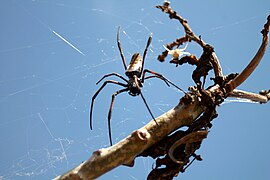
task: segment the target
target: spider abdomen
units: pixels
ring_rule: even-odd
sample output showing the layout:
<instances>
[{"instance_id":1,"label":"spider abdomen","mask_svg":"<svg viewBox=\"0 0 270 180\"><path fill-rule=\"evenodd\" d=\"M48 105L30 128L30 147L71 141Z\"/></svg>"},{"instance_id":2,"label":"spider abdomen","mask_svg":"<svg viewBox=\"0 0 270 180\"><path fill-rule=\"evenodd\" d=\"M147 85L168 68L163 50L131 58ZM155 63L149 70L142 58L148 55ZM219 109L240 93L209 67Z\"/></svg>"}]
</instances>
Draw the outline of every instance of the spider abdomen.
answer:
<instances>
[{"instance_id":1,"label":"spider abdomen","mask_svg":"<svg viewBox=\"0 0 270 180\"><path fill-rule=\"evenodd\" d=\"M139 77L141 76L142 70L142 58L139 53L134 53L132 57L130 63L127 68L125 74L129 77L133 77L131 76L135 75Z\"/></svg>"}]
</instances>

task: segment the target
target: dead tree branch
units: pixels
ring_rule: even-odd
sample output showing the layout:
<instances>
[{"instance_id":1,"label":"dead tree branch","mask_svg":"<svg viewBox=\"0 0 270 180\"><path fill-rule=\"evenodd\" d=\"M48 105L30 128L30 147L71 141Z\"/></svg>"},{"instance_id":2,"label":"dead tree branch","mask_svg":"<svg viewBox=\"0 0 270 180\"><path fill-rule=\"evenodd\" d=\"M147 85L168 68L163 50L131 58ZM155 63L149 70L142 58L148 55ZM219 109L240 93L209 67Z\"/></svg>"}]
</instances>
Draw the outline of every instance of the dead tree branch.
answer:
<instances>
[{"instance_id":1,"label":"dead tree branch","mask_svg":"<svg viewBox=\"0 0 270 180\"><path fill-rule=\"evenodd\" d=\"M162 6L161 5L155 6L159 9L168 14L170 19L175 19L179 21L182 25L186 34L185 36L180 38L173 42L169 44L167 44L167 48L171 50L173 47L177 46L177 47L184 43L184 42L193 41L194 41L200 45L203 49L206 48L207 45L199 36L195 35L195 34L190 27L187 20L186 20L170 7L170 2L167 1L166 0ZM210 58L212 62L214 70L215 76L222 76L222 69L220 65L219 61L214 51L213 51ZM163 52L162 55L159 55L158 60L162 62L163 62L168 54L168 52L167 50Z\"/></svg>"},{"instance_id":2,"label":"dead tree branch","mask_svg":"<svg viewBox=\"0 0 270 180\"><path fill-rule=\"evenodd\" d=\"M228 93L232 92L235 88L242 84L251 74L256 68L260 62L266 50L266 48L268 44L268 37L270 22L270 15L269 15L262 31L261 32L263 36L262 42L260 47L254 57L244 70L234 79L227 83L227 84L225 88L227 93Z\"/></svg>"},{"instance_id":3,"label":"dead tree branch","mask_svg":"<svg viewBox=\"0 0 270 180\"><path fill-rule=\"evenodd\" d=\"M223 76L221 67L213 47L207 44L199 37L195 35L189 26L186 20L179 15L169 6L169 2L165 1L163 5L157 7L169 15L170 19L178 19L184 28L186 35L167 45L168 50L185 42L190 41L194 41L200 45L203 49L203 53L199 59L192 55L184 57L180 59L174 59L170 62L179 65L187 63L197 66L192 75L192 77L197 86L189 88L190 92L185 94L177 106L155 119L157 123L153 120L143 127L135 131L127 137L113 146L95 151L90 158L78 166L61 176L55 178L56 180L79 179L83 180L96 178L116 167L120 165L124 165L133 166L135 158L139 156L149 156L156 159L156 167L152 170L148 176L149 180L156 179L171 179L179 174L179 172L184 172L187 167L195 160L202 160L201 156L196 154L196 150L200 148L203 140L207 137L209 130L212 126L211 121L217 117L216 107L224 101L228 96L249 99L256 102L265 103L269 101L270 97L270 90L266 90L262 91L258 94L237 90L235 89L247 79L257 66L261 60L267 47L270 22L270 17L269 15L262 31L263 37L262 43L258 51L247 67L239 74L231 74L227 76ZM211 87L204 89L204 85L205 79L211 69L214 69L215 74L214 83ZM163 62L168 54L166 49L158 59ZM182 127L187 127L186 131L179 129ZM202 84L200 80L202 76L204 80Z\"/></svg>"},{"instance_id":4,"label":"dead tree branch","mask_svg":"<svg viewBox=\"0 0 270 180\"><path fill-rule=\"evenodd\" d=\"M230 97L232 97L246 99L250 100L254 102L263 103L267 103L270 99L270 90L263 90L259 92L259 94L254 93L250 92L242 91L244 90L239 90L235 89L230 95Z\"/></svg>"},{"instance_id":5,"label":"dead tree branch","mask_svg":"<svg viewBox=\"0 0 270 180\"><path fill-rule=\"evenodd\" d=\"M102 149L95 151L90 159L82 163L81 165L62 176L55 178L59 180L70 179L94 179L105 173L110 170L118 166L123 164L132 166L134 160L137 155L143 152L143 151L162 139L167 135L179 128L186 125L191 124L193 120L197 118L202 112L197 96L191 96L187 95L182 98L177 106L157 118L155 118L158 124L158 125L152 120L145 126L140 129L135 131L129 136L111 147Z\"/></svg>"}]
</instances>

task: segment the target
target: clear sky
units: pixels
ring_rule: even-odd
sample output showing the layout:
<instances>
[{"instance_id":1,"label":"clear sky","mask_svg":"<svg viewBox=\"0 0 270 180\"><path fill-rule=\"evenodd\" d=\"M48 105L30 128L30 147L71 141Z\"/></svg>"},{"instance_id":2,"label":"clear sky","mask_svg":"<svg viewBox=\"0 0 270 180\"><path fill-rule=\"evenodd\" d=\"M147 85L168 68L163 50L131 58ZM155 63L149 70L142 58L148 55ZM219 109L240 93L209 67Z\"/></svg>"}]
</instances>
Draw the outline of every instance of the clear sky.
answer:
<instances>
[{"instance_id":1,"label":"clear sky","mask_svg":"<svg viewBox=\"0 0 270 180\"><path fill-rule=\"evenodd\" d=\"M191 74L194 67L186 65L177 68L167 62L161 63L156 60L157 55L164 50L163 45L183 36L182 26L176 21L169 20L168 16L154 7L164 1L84 0L79 1L73 0L2 0L0 4L0 111L0 179L50 179L69 170L90 157L93 151L109 146L107 116L112 93L121 88L115 85L108 85L96 99L93 115L93 130L89 130L89 109L91 98L100 85L94 85L105 73L115 72L124 75L124 70L116 44L117 27L121 25L121 39L123 51L128 62L134 52L143 52L149 34L153 32L153 40L147 55L145 67L163 74L186 91L192 85ZM204 141L199 153L203 158L203 162L194 162L184 174L180 174L177 179L225 180L230 179L270 179L269 168L270 155L269 130L270 125L269 116L270 104L259 104L230 101L218 108L219 116L214 122L208 138ZM186 1L172 1L171 6L188 20L193 31L214 47L225 74L240 72L254 55L261 43L261 30L270 11L270 1L233 0L219 1L210 0L198 1L192 0ZM149 121L151 117L141 99L124 93L116 97L111 123L113 142L117 142ZM145 82L143 90L144 95L154 115L158 116L175 106L183 95L173 88L169 88L159 80L152 79ZM270 46L267 51L260 65L253 74L239 89L255 92L270 88ZM137 158L134 168L120 167L104 175L99 179L145 179L153 164L151 159ZM196 44L190 43L186 50L200 57L201 50ZM207 84L210 85L209 77L214 77L210 73Z\"/></svg>"}]
</instances>

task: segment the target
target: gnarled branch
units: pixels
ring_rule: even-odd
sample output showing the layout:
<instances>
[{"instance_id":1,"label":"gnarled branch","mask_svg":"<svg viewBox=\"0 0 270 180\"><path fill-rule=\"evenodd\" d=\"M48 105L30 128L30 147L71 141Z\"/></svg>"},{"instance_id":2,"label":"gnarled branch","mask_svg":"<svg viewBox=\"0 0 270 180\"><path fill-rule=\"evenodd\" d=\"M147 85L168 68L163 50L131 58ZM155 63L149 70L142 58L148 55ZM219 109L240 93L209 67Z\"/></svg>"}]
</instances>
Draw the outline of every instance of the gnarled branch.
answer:
<instances>
[{"instance_id":1,"label":"gnarled branch","mask_svg":"<svg viewBox=\"0 0 270 180\"><path fill-rule=\"evenodd\" d=\"M126 138L114 145L108 148L101 149L94 152L91 158L69 172L64 175L55 178L55 180L62 180L74 178L75 179L92 179L96 178L114 168L120 165L124 164L128 165L132 165L135 157L146 149L162 139L167 135L179 128L190 124L201 114L203 110L199 105L198 97L192 96L187 95L182 98L177 106L157 118L155 118L158 123L158 125L152 120L146 125L140 129L136 130L130 135Z\"/></svg>"},{"instance_id":2,"label":"gnarled branch","mask_svg":"<svg viewBox=\"0 0 270 180\"><path fill-rule=\"evenodd\" d=\"M61 176L56 177L55 180L78 179L94 179L120 165L126 165L133 166L135 158L139 155L149 155L149 152L155 152L155 155L169 153L170 159L161 159L159 165L166 163L171 164L171 160L177 162L171 167L177 167L174 169L154 169L147 178L152 179L173 178L180 171L184 171L183 165L188 163L191 156L200 161L201 157L193 153L200 147L202 139L206 137L208 128L212 128L210 121L217 117L215 106L221 103L223 99L229 96L249 99L256 102L266 103L270 98L270 90L263 91L258 94L251 93L234 89L245 81L258 65L264 54L268 41L268 35L270 23L270 15L262 31L263 37L263 41L258 51L255 56L246 68L237 76L230 76L230 78L224 78L222 74L221 68L215 53L211 54L213 60L213 64L216 77L215 80L221 79L222 80L206 90L202 89L194 89L182 98L177 106L155 119L158 123L153 120L143 127L135 131L127 137L113 146L95 151L90 158L72 170ZM178 42L171 43L173 47L177 43L193 40L202 46L205 51L207 45L198 37L194 34L188 25L186 20L184 19L169 7L169 4L166 0L163 6L157 6L163 11L169 14L171 18L178 19L185 29L186 36L177 40ZM162 150L152 149L161 145L159 143L165 138L172 140L170 146ZM188 126L188 130L182 131L172 138L167 135L184 126ZM182 161L176 158L173 153L176 150L180 152ZM180 139L175 141L175 137L179 137ZM193 160L186 166L187 168Z\"/></svg>"},{"instance_id":3,"label":"gnarled branch","mask_svg":"<svg viewBox=\"0 0 270 180\"><path fill-rule=\"evenodd\" d=\"M170 19L175 19L179 21L182 25L186 34L184 37L177 39L176 40L176 41L169 44L167 46L168 49L172 49L174 46L178 46L185 42L190 41L194 41L199 44L202 48L205 48L207 45L199 36L195 35L195 34L190 27L187 20L186 20L170 7L170 2L166 0L162 6L161 5L155 6L159 9L168 14ZM220 65L219 61L214 51L213 51L211 55L213 57L211 57L214 70L215 76L222 76L222 69ZM158 58L158 60L162 62L164 60L168 53L168 51L164 51Z\"/></svg>"}]
</instances>

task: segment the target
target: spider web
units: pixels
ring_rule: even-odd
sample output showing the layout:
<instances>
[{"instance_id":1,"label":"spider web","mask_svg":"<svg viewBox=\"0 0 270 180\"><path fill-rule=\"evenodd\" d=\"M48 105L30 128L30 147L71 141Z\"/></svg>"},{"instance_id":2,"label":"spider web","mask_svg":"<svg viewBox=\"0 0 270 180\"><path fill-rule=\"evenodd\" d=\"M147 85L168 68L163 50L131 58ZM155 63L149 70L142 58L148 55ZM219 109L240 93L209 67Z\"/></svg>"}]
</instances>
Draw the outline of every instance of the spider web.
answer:
<instances>
[{"instance_id":1,"label":"spider web","mask_svg":"<svg viewBox=\"0 0 270 180\"><path fill-rule=\"evenodd\" d=\"M93 131L89 130L89 107L92 95L99 88L95 84L104 74L115 72L124 75L124 70L116 43L117 26L121 25L121 43L127 63L134 52L143 53L148 36L153 32L153 40L146 57L145 68L161 73L185 90L193 84L190 75L194 67L187 66L175 68L167 62L161 64L156 59L157 55L164 50L163 45L183 35L182 27L176 22L168 20L168 17L154 8L155 2L134 1L96 1L28 0L23 1L13 0L2 3L0 10L2 26L0 33L1 38L0 49L1 74L0 79L0 107L1 115L0 128L1 134L0 138L1 148L0 179L51 179L69 170L90 157L93 151L109 146L107 116L112 93L121 88L113 85L108 85L99 95L95 101L93 116ZM197 6L193 11L189 11L193 2L175 2L176 9L182 9L183 14L189 19L195 32L201 33L204 39L215 46L225 73L239 71L252 56L260 41L260 35L256 36L264 23L267 11L257 10L252 14L234 15L230 16L224 12L225 20L220 17L214 21L202 23L194 11L198 13ZM115 143L122 139L136 129L147 123L152 118L140 98L123 93L116 98L111 120L113 141ZM183 94L179 93L175 88L168 87L160 80L151 79L145 82L143 90L144 95L154 115L158 116L175 106ZM153 165L153 160L138 158L134 168L120 167L105 175L99 179L145 179ZM253 90L264 89L267 83L270 84L269 78L259 82L255 79L270 73L269 62L264 62L263 66L259 68L257 75L243 87ZM237 33L231 37L243 40L247 37L251 38L246 42L253 42L242 48L244 42L237 42L232 46L229 40L223 41L219 40L233 32ZM199 56L202 50L192 43L188 46L187 51ZM208 166L196 162L191 172L201 173L202 169ZM221 108L221 115L225 119L231 116L223 114L231 110L231 104ZM265 120L267 105L263 107L259 106L261 121ZM239 58L238 49L242 50L247 48L241 55L242 61L235 63L235 59ZM270 146L258 146L261 153L269 151ZM253 26L258 28L250 32L245 31L241 34L244 28ZM257 105L245 104L244 108L251 110ZM187 172L184 176L186 179L196 177ZM207 148L214 142L209 140L209 146L203 149L201 153L206 154ZM207 8L207 5L200 4L200 9ZM212 163L210 154L206 163ZM262 173L261 177L265 179L267 175ZM269 52L264 58L269 60ZM256 81L256 88L251 84ZM240 106L233 103L233 107ZM212 176L220 178L224 176Z\"/></svg>"}]
</instances>

